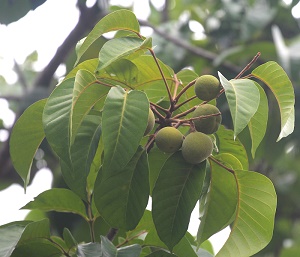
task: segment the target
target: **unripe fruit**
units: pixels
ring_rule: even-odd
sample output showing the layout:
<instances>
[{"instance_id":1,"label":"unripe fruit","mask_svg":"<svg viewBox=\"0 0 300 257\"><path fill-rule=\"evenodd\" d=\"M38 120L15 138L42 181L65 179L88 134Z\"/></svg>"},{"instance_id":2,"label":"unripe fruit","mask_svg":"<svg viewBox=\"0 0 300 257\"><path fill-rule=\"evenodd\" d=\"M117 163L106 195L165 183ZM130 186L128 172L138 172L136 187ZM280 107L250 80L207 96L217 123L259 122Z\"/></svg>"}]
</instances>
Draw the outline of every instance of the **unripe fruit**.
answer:
<instances>
[{"instance_id":1,"label":"unripe fruit","mask_svg":"<svg viewBox=\"0 0 300 257\"><path fill-rule=\"evenodd\" d=\"M179 150L182 144L183 140L183 136L181 132L175 128L173 127L165 127L161 129L160 129L156 135L155 140L157 147L164 152L169 153L173 153Z\"/></svg>"},{"instance_id":2,"label":"unripe fruit","mask_svg":"<svg viewBox=\"0 0 300 257\"><path fill-rule=\"evenodd\" d=\"M220 85L219 80L215 77L211 75L204 75L199 77L198 77L195 83L194 87L196 96L200 99L204 101L209 101L215 98L219 93L221 88Z\"/></svg>"},{"instance_id":3,"label":"unripe fruit","mask_svg":"<svg viewBox=\"0 0 300 257\"><path fill-rule=\"evenodd\" d=\"M211 154L213 150L213 143L209 136L203 133L199 132L193 132L189 134L188 134L185 138L182 145L182 153L183 157L186 161L187 162L193 164L197 164L203 161L208 158Z\"/></svg>"},{"instance_id":4,"label":"unripe fruit","mask_svg":"<svg viewBox=\"0 0 300 257\"><path fill-rule=\"evenodd\" d=\"M153 112L150 108L149 110L148 121L146 129L144 135L147 135L153 128L155 124L155 117Z\"/></svg>"},{"instance_id":5,"label":"unripe fruit","mask_svg":"<svg viewBox=\"0 0 300 257\"><path fill-rule=\"evenodd\" d=\"M222 118L221 113L220 115L197 119L194 120L195 127L197 131L202 132L206 134L211 134L215 133L218 129L220 125ZM192 117L194 118L205 115L216 114L220 112L218 108L216 106L209 104L205 104L197 107L194 111Z\"/></svg>"}]
</instances>

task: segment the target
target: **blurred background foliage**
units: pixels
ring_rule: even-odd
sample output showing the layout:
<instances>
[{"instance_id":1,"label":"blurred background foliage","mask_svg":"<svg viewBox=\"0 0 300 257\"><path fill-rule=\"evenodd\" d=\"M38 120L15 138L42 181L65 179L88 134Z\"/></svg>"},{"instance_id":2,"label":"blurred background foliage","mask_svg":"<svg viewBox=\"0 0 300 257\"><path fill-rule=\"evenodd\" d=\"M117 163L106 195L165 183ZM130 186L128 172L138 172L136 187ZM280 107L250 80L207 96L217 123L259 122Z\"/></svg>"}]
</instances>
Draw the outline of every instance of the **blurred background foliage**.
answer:
<instances>
[{"instance_id":1,"label":"blurred background foliage","mask_svg":"<svg viewBox=\"0 0 300 257\"><path fill-rule=\"evenodd\" d=\"M217 75L218 70L229 79L234 77L259 51L262 55L252 68L264 62L271 60L277 61L283 67L290 77L294 86L296 97L296 128L292 135L276 143L280 127L277 103L272 100L271 92L267 91L270 96L270 109L267 136L259 148L254 161L249 153L251 169L268 175L275 185L278 196L278 204L273 241L263 251L255 256L276 257L291 257L300 256L300 132L299 125L300 105L298 100L300 93L300 31L299 27L300 5L298 0L175 0L142 0L148 12L138 14L142 27L153 39L157 56L177 72L182 68L189 67L199 74L210 74ZM38 72L33 67L38 58L37 52L32 53L22 64L15 64L14 70L19 80L13 84L8 84L5 77L0 76L0 97L7 100L10 108L18 117L27 106L41 98L47 97L59 79L54 75L59 65L64 64L67 72L72 68L76 58L74 48L78 40L88 33L96 22L107 13L124 7L116 5L107 0L97 0L92 7L88 7L85 0L78 0L75 8L79 8L80 14L78 23L58 49L53 58L43 70ZM18 20L28 12L43 4L46 0L37 0L17 1L1 0L0 23L7 24ZM8 139L0 141L0 190L14 183L22 183L9 161ZM33 165L34 172L45 166L53 170L55 187L63 187L64 185L60 176L57 159L44 141ZM86 228L82 228L75 217L56 213L51 215L54 232L61 233L63 226L76 228L78 235L83 241ZM228 107L223 96L218 99L218 105L223 114L223 122L228 127L232 127ZM96 58L100 47L108 40L102 36L93 45L82 59ZM251 144L247 139L248 130L244 130L240 137L247 148L251 149ZM10 130L0 119L0 129L9 134ZM44 217L42 213L31 213L30 219ZM124 8L134 10L132 5L128 5ZM67 19L68 10L65 10Z\"/></svg>"}]
</instances>

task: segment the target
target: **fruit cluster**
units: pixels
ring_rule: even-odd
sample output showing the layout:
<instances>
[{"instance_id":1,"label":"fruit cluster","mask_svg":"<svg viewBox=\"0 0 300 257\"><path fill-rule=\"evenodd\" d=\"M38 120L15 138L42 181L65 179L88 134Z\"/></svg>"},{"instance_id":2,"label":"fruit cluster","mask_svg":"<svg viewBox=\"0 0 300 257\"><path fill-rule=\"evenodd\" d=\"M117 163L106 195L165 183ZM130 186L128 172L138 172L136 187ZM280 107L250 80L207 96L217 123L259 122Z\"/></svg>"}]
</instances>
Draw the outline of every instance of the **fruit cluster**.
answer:
<instances>
[{"instance_id":1,"label":"fruit cluster","mask_svg":"<svg viewBox=\"0 0 300 257\"><path fill-rule=\"evenodd\" d=\"M197 164L203 161L209 157L213 150L213 143L209 135L215 133L219 127L222 119L220 110L215 106L206 102L213 100L219 95L221 88L219 81L217 78L211 75L204 75L197 78L194 85L195 94L200 100L204 101L199 106L195 107L192 114L192 118L188 119L190 127L190 133L185 136L178 130L176 126L172 126L172 124L159 128L155 136L155 143L160 150L166 153L173 153L181 149L183 157L188 163ZM155 117L152 111L150 109L148 120L148 124L145 135L149 133L153 129L155 122Z\"/></svg>"}]
</instances>

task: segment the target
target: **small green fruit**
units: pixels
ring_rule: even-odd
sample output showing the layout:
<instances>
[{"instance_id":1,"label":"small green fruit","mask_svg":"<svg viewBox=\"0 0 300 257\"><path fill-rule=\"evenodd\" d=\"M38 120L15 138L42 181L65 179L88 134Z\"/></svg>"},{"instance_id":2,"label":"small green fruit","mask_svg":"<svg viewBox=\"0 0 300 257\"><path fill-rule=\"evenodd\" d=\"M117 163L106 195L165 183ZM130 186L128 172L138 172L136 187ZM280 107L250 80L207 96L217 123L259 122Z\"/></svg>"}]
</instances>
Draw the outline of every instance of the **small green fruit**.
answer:
<instances>
[{"instance_id":1,"label":"small green fruit","mask_svg":"<svg viewBox=\"0 0 300 257\"><path fill-rule=\"evenodd\" d=\"M211 75L204 75L199 77L198 77L195 83L194 87L196 96L200 99L204 101L209 101L215 98L219 93L221 88L220 85L219 80L215 77Z\"/></svg>"},{"instance_id":2,"label":"small green fruit","mask_svg":"<svg viewBox=\"0 0 300 257\"><path fill-rule=\"evenodd\" d=\"M161 129L160 129L156 135L155 140L157 147L164 152L169 153L173 153L179 150L182 144L183 140L183 136L181 132L175 128L173 127L165 127Z\"/></svg>"},{"instance_id":3,"label":"small green fruit","mask_svg":"<svg viewBox=\"0 0 300 257\"><path fill-rule=\"evenodd\" d=\"M219 116L212 116L207 118L203 118L194 120L195 127L197 131L202 132L206 134L211 134L215 133L218 129L222 120L222 115L217 115ZM192 117L195 118L204 115L216 114L220 112L220 111L216 106L209 104L205 104L197 107L193 113Z\"/></svg>"},{"instance_id":4,"label":"small green fruit","mask_svg":"<svg viewBox=\"0 0 300 257\"><path fill-rule=\"evenodd\" d=\"M209 136L203 133L199 132L194 132L189 134L185 137L185 138L182 145L182 153L183 157L186 161L187 162L193 164L197 164L203 161L208 158L211 154L213 150L213 145L212 141Z\"/></svg>"},{"instance_id":5,"label":"small green fruit","mask_svg":"<svg viewBox=\"0 0 300 257\"><path fill-rule=\"evenodd\" d=\"M149 110L148 121L147 126L145 131L144 136L148 134L153 128L155 124L155 117L153 112L150 108Z\"/></svg>"}]
</instances>

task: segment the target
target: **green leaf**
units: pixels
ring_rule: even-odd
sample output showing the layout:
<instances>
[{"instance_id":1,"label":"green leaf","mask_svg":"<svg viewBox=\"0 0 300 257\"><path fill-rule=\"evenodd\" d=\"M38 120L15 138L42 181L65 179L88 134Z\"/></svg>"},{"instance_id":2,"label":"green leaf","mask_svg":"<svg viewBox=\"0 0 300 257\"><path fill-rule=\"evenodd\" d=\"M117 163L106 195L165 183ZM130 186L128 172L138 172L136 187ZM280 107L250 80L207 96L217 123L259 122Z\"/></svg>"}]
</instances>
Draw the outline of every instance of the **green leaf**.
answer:
<instances>
[{"instance_id":1,"label":"green leaf","mask_svg":"<svg viewBox=\"0 0 300 257\"><path fill-rule=\"evenodd\" d=\"M92 110L88 115L86 115L79 129L74 143L71 147L70 152L72 163L72 168L61 161L61 170L64 177L65 181L72 191L79 195L83 200L86 200L87 186L87 178L89 174L92 163L96 153L100 138L101 132L101 119L100 112Z\"/></svg>"},{"instance_id":2,"label":"green leaf","mask_svg":"<svg viewBox=\"0 0 300 257\"><path fill-rule=\"evenodd\" d=\"M219 76L221 83L224 88L226 97L228 102L233 122L234 130L234 138L246 127L252 117L256 112L259 105L260 95L259 91L257 87L253 81L248 79L235 79L228 81L219 71Z\"/></svg>"},{"instance_id":3,"label":"green leaf","mask_svg":"<svg viewBox=\"0 0 300 257\"><path fill-rule=\"evenodd\" d=\"M77 246L78 243L77 243L75 239L71 233L68 228L64 228L63 231L63 238L69 250L70 249L74 247Z\"/></svg>"},{"instance_id":4,"label":"green leaf","mask_svg":"<svg viewBox=\"0 0 300 257\"><path fill-rule=\"evenodd\" d=\"M125 247L119 248L117 249L112 243L112 242L105 237L103 236L101 236L101 244L102 256L109 257L139 257L142 249L140 245L135 244Z\"/></svg>"},{"instance_id":5,"label":"green leaf","mask_svg":"<svg viewBox=\"0 0 300 257\"><path fill-rule=\"evenodd\" d=\"M119 30L125 30L130 31L135 33L139 33L139 24L133 12L123 9L124 10L119 10L111 13L106 16L99 21L85 39L76 47L77 57L75 64L76 65L86 50L90 47L93 42L103 34L107 32Z\"/></svg>"},{"instance_id":6,"label":"green leaf","mask_svg":"<svg viewBox=\"0 0 300 257\"><path fill-rule=\"evenodd\" d=\"M72 69L65 77L63 81L64 81L71 78L75 77L77 73L79 70L83 70L87 71L91 73L94 73L97 67L99 61L98 58L94 58L92 59L86 60L82 62Z\"/></svg>"},{"instance_id":7,"label":"green leaf","mask_svg":"<svg viewBox=\"0 0 300 257\"><path fill-rule=\"evenodd\" d=\"M0 256L3 257L9 257L15 248L26 226L29 222L25 223L24 222L19 224L15 222L14 223L8 224L5 225L0 227Z\"/></svg>"},{"instance_id":8,"label":"green leaf","mask_svg":"<svg viewBox=\"0 0 300 257\"><path fill-rule=\"evenodd\" d=\"M37 209L45 211L69 212L77 214L81 216L85 219L88 220L86 213L85 207L81 199L75 194L71 191L67 189L59 188L54 188L43 192L33 199L35 201L31 201L20 209Z\"/></svg>"},{"instance_id":9,"label":"green leaf","mask_svg":"<svg viewBox=\"0 0 300 257\"><path fill-rule=\"evenodd\" d=\"M49 218L48 220L47 218L42 220L34 222L31 223L26 226L18 243L18 245L30 242L31 240L39 238L49 239L50 237L50 227Z\"/></svg>"},{"instance_id":10,"label":"green leaf","mask_svg":"<svg viewBox=\"0 0 300 257\"><path fill-rule=\"evenodd\" d=\"M231 173L212 161L210 161L211 169L211 178L210 189L206 198L204 208L204 215L202 216L200 224L197 235L197 239L198 245L200 245L211 236L224 228L228 225L233 221L234 214L236 210L237 200L237 189L234 177ZM219 155L222 159L222 155L226 159L227 154ZM236 159L237 165L240 165L238 160Z\"/></svg>"},{"instance_id":11,"label":"green leaf","mask_svg":"<svg viewBox=\"0 0 300 257\"><path fill-rule=\"evenodd\" d=\"M259 79L263 82L270 88L274 95L276 99L279 106L281 121L281 131L277 140L278 141L284 137L285 137L292 133L294 129L294 122L295 118L294 109L295 99L294 90L291 82L287 75L280 65L275 62L268 62L261 65L252 71L252 75Z\"/></svg>"},{"instance_id":12,"label":"green leaf","mask_svg":"<svg viewBox=\"0 0 300 257\"><path fill-rule=\"evenodd\" d=\"M72 104L73 91L74 83L74 77L64 81L55 88L49 97L44 108L43 117L44 130L46 135L47 140L51 147L62 160L70 166L71 161L70 160L69 148L70 136L70 116Z\"/></svg>"},{"instance_id":13,"label":"green leaf","mask_svg":"<svg viewBox=\"0 0 300 257\"><path fill-rule=\"evenodd\" d=\"M148 202L149 194L149 176L147 155L143 148L139 148L133 157L123 170L111 173L110 170L103 170L102 174L99 174L95 184L95 203L98 210L101 215L107 222L111 226L115 228L123 228L127 230L131 230L135 228L142 217Z\"/></svg>"},{"instance_id":14,"label":"green leaf","mask_svg":"<svg viewBox=\"0 0 300 257\"><path fill-rule=\"evenodd\" d=\"M128 59L133 59L139 55L143 54L146 50L152 47L152 39L150 38L143 40L139 38L129 37L123 38L115 38L110 40L104 44L99 53L99 63L97 69L99 71L107 67L114 62L120 59L125 57Z\"/></svg>"},{"instance_id":15,"label":"green leaf","mask_svg":"<svg viewBox=\"0 0 300 257\"><path fill-rule=\"evenodd\" d=\"M75 137L80 126L84 118L89 112L94 105L100 100L105 98L110 88L107 86L99 85L96 78L93 74L88 71L84 70L79 70L76 74L75 78L73 94L71 114L70 135L70 140L71 144L74 143Z\"/></svg>"},{"instance_id":16,"label":"green leaf","mask_svg":"<svg viewBox=\"0 0 300 257\"><path fill-rule=\"evenodd\" d=\"M167 245L170 250L180 241L187 231L191 213L194 208L196 203L200 196L205 175L206 163L205 161L198 165L194 165L186 163L183 158L181 152L176 152L167 160L162 168L153 190L152 195L152 210L153 220L159 236L162 241Z\"/></svg>"},{"instance_id":17,"label":"green leaf","mask_svg":"<svg viewBox=\"0 0 300 257\"><path fill-rule=\"evenodd\" d=\"M80 257L102 257L102 248L100 244L98 243L87 243L85 244L79 244L77 250L77 256Z\"/></svg>"},{"instance_id":18,"label":"green leaf","mask_svg":"<svg viewBox=\"0 0 300 257\"><path fill-rule=\"evenodd\" d=\"M267 127L268 115L268 100L266 95L264 91L259 84L255 82L255 83L259 90L260 94L260 103L258 107L257 111L251 119L248 125L251 137L252 143L251 152L253 159L255 156L255 152L265 135Z\"/></svg>"},{"instance_id":19,"label":"green leaf","mask_svg":"<svg viewBox=\"0 0 300 257\"><path fill-rule=\"evenodd\" d=\"M226 129L222 124L216 134L218 142L219 153L229 153L236 157L240 162L242 165L244 170L247 170L249 165L248 162L248 158L247 153L244 147L239 140L239 139L234 140L233 137L233 131L231 130Z\"/></svg>"},{"instance_id":20,"label":"green leaf","mask_svg":"<svg viewBox=\"0 0 300 257\"><path fill-rule=\"evenodd\" d=\"M103 169L109 169L112 171L121 171L134 155L144 134L147 124L149 112L149 103L146 94L140 91L126 91L120 87L113 87L109 92L106 99L103 111L102 120L102 130L104 149L104 163Z\"/></svg>"},{"instance_id":21,"label":"green leaf","mask_svg":"<svg viewBox=\"0 0 300 257\"><path fill-rule=\"evenodd\" d=\"M26 256L35 257L61 257L63 253L62 252L60 248L47 240L41 240L35 241L33 240L25 244L18 246L15 250L11 256L12 257L22 257Z\"/></svg>"},{"instance_id":22,"label":"green leaf","mask_svg":"<svg viewBox=\"0 0 300 257\"><path fill-rule=\"evenodd\" d=\"M272 237L273 231L276 206L277 199L274 187L271 181L263 175L255 172L238 170L234 172L238 189L238 204L236 216L231 232L228 239L216 256L217 257L229 257L233 256L246 257L253 255L262 249L268 244Z\"/></svg>"},{"instance_id":23,"label":"green leaf","mask_svg":"<svg viewBox=\"0 0 300 257\"><path fill-rule=\"evenodd\" d=\"M33 160L37 150L45 136L42 120L42 115L46 100L45 99L38 101L27 108L17 121L14 126L11 134L10 141L10 154L14 167L24 182L24 186L25 192L30 178L30 173Z\"/></svg>"},{"instance_id":24,"label":"green leaf","mask_svg":"<svg viewBox=\"0 0 300 257\"><path fill-rule=\"evenodd\" d=\"M156 251L151 253L151 254L145 256L148 257L176 257L177 255L172 254L163 250L160 250Z\"/></svg>"}]
</instances>

